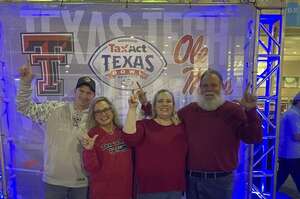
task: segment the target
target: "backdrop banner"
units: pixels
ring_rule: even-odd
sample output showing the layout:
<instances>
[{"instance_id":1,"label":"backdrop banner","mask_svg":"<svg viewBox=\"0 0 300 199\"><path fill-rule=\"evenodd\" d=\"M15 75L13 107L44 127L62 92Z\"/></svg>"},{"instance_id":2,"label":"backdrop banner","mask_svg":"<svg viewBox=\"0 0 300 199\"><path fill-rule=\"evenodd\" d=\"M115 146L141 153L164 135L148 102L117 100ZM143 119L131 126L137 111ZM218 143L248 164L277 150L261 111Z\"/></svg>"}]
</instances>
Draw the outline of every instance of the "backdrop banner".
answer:
<instances>
[{"instance_id":1,"label":"backdrop banner","mask_svg":"<svg viewBox=\"0 0 300 199\"><path fill-rule=\"evenodd\" d=\"M126 7L116 4L65 4L61 6L52 4L9 4L1 3L0 8L0 24L2 24L0 42L0 60L5 66L3 75L6 79L7 98L15 99L19 84L18 68L23 64L27 63L31 64L35 75L33 99L37 102L41 102L49 100L69 100L73 98L74 90L78 77L85 75L91 76L96 82L96 95L105 96L111 99L119 112L121 120L124 121L128 107L127 100L132 90L137 88L136 82L140 83L147 93L150 100L158 89L168 89L174 92L177 109L197 99L196 95L200 77L204 70L211 68L218 70L223 76L224 95L230 100L239 99L247 82L252 81L255 37L256 9L250 5L204 5L200 6L180 5L137 5L133 4ZM11 100L8 105L9 118L6 122L19 125L10 125L8 132L13 139L15 146L15 156L14 167L20 170L42 172L42 162L43 126L37 124L17 113L14 100ZM245 169L247 164L244 160L246 147L241 150L241 165L238 170L237 180L242 187L236 188L236 194L241 195L246 190ZM33 180L27 186L24 182L20 184L20 193L27 192L30 186L35 188L39 180ZM41 190L31 193L40 194ZM32 195L27 198L38 198Z\"/></svg>"}]
</instances>

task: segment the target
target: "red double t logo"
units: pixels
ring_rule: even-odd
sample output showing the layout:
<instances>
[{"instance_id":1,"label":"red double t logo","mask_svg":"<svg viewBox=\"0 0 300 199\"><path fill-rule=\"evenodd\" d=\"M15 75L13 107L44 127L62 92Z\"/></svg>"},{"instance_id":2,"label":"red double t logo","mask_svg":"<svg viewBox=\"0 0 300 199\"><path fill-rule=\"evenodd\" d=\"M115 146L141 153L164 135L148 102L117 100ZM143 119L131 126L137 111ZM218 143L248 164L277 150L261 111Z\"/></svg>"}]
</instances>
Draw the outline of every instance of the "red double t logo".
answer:
<instances>
[{"instance_id":1,"label":"red double t logo","mask_svg":"<svg viewBox=\"0 0 300 199\"><path fill-rule=\"evenodd\" d=\"M60 66L67 65L67 54L74 54L73 33L21 33L22 51L23 54L28 54L30 63L33 66L39 66L41 69L41 76L43 77L37 80L37 92L39 96L49 96L64 95L64 87L63 81L60 77Z\"/></svg>"}]
</instances>

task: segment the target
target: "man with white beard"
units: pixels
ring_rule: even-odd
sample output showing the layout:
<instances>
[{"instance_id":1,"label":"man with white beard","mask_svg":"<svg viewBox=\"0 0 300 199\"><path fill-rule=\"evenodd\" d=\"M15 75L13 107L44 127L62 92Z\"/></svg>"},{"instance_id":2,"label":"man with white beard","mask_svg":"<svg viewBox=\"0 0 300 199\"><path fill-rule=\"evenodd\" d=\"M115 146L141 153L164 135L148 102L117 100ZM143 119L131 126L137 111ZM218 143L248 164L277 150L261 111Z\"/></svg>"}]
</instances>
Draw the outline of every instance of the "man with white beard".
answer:
<instances>
[{"instance_id":1,"label":"man with white beard","mask_svg":"<svg viewBox=\"0 0 300 199\"><path fill-rule=\"evenodd\" d=\"M200 93L198 96L198 105L203 109L207 111L213 111L215 110L225 102L224 98L222 94L216 94L213 92L208 91L205 95Z\"/></svg>"},{"instance_id":2,"label":"man with white beard","mask_svg":"<svg viewBox=\"0 0 300 199\"><path fill-rule=\"evenodd\" d=\"M200 81L200 85L198 90L199 100L189 104L178 111L178 115L180 119L184 124L188 139L187 182L187 199L231 199L232 195L233 179L234 179L233 172L236 168L238 163L238 153L241 140L248 144L259 143L262 139L262 130L260 118L256 112L256 96L249 93L249 85L247 88L239 104L224 100L222 93L223 80L221 74L215 70L209 69L202 74ZM139 91L140 102L143 104L143 109L147 115L150 113L151 107L147 101L144 91Z\"/></svg>"}]
</instances>

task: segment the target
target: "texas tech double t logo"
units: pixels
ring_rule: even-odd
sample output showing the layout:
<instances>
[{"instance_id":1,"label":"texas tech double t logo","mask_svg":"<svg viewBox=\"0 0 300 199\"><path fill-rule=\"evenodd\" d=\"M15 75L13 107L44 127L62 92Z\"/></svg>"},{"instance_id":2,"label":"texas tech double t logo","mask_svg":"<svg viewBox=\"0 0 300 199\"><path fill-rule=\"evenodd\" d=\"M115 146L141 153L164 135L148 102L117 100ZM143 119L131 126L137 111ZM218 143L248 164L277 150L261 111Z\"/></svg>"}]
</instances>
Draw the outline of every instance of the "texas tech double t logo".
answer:
<instances>
[{"instance_id":1,"label":"texas tech double t logo","mask_svg":"<svg viewBox=\"0 0 300 199\"><path fill-rule=\"evenodd\" d=\"M37 80L37 91L38 95L42 96L57 95L64 95L64 90L63 81L60 77L60 72L59 67L63 65L67 65L67 54L71 54L74 52L73 37L73 33L21 33L22 51L23 54L28 54L30 59L30 64L33 66L40 66L42 78Z\"/></svg>"}]
</instances>

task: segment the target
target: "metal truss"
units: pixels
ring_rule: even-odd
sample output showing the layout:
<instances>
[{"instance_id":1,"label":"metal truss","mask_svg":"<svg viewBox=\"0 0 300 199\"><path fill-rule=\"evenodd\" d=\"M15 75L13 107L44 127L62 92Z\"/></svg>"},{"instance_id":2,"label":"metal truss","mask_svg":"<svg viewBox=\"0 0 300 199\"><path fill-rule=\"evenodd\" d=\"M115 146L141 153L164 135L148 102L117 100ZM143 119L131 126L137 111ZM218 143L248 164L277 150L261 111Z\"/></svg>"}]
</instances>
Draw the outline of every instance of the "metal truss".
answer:
<instances>
[{"instance_id":1,"label":"metal truss","mask_svg":"<svg viewBox=\"0 0 300 199\"><path fill-rule=\"evenodd\" d=\"M237 4L253 4L255 7L260 8L280 8L284 6L285 4L285 0L30 0L30 3L38 3L42 4L45 3L55 5L57 5L61 7L64 5L69 4L83 3L88 4L98 4L96 3L102 4L109 3L109 4L113 3L126 5L126 7L130 5L131 6L137 4L157 4L155 5L162 4L170 5L173 4L186 4L191 6L194 5L204 5ZM29 0L4 0L6 1L1 0L0 3L20 3L29 2Z\"/></svg>"},{"instance_id":2,"label":"metal truss","mask_svg":"<svg viewBox=\"0 0 300 199\"><path fill-rule=\"evenodd\" d=\"M3 199L1 198L5 199L8 198L7 186L6 173L5 164L4 145L4 126L2 125L2 121L1 121L0 122L0 168L1 166L0 175L0 198ZM5 109L5 103L4 94L2 97L3 91L2 93L3 79L4 81L3 76L2 78L0 74L0 115L2 117L5 110L2 109ZM3 70L4 66L2 62L0 60L0 72L2 75L4 71ZM1 32L0 33L0 38L1 36ZM1 27L0 30L1 31ZM0 121L1 119L0 117Z\"/></svg>"},{"instance_id":3,"label":"metal truss","mask_svg":"<svg viewBox=\"0 0 300 199\"><path fill-rule=\"evenodd\" d=\"M5 101L4 94L4 76L3 78L4 70L4 63L0 60L0 169L1 167L0 174L0 198L7 198L7 190L5 166L4 155L4 144L3 140L4 136L4 128L2 124L1 117L4 112ZM1 58L2 51L3 47L1 46L2 42L2 25L0 21L0 58Z\"/></svg>"},{"instance_id":4,"label":"metal truss","mask_svg":"<svg viewBox=\"0 0 300 199\"><path fill-rule=\"evenodd\" d=\"M2 24L0 20L0 199L17 198L16 189L16 177L14 171L12 170L14 149L13 143L11 139L8 139L9 131L9 127L8 110L9 100L7 96L7 90L8 80L5 62L1 59L4 53L3 54L4 49L3 44L4 39L3 34Z\"/></svg>"},{"instance_id":5,"label":"metal truss","mask_svg":"<svg viewBox=\"0 0 300 199\"><path fill-rule=\"evenodd\" d=\"M282 63L283 39L284 16L283 9L266 13L259 11L258 16L256 50L256 57L255 64L257 68L257 75L256 79L257 83L256 87L259 92L258 97L259 107L258 112L263 120L263 140L261 144L252 146L252 170L250 182L252 191L251 198L276 198L276 188L277 156L279 136L279 125L280 107L280 78L281 76L280 67Z\"/></svg>"},{"instance_id":6,"label":"metal truss","mask_svg":"<svg viewBox=\"0 0 300 199\"><path fill-rule=\"evenodd\" d=\"M0 198L7 198L7 187L5 163L4 157L5 159L4 150L4 128L1 121L0 122L0 169L1 167L0 174ZM0 116L4 115L1 113L3 113L2 109L4 109L4 105L3 104L5 103L3 98L4 97L0 96ZM0 72L2 72L2 64L0 61ZM0 81L1 81L3 80L1 76L0 77ZM1 87L0 85L0 89L2 89ZM1 84L2 82L0 82Z\"/></svg>"}]
</instances>

